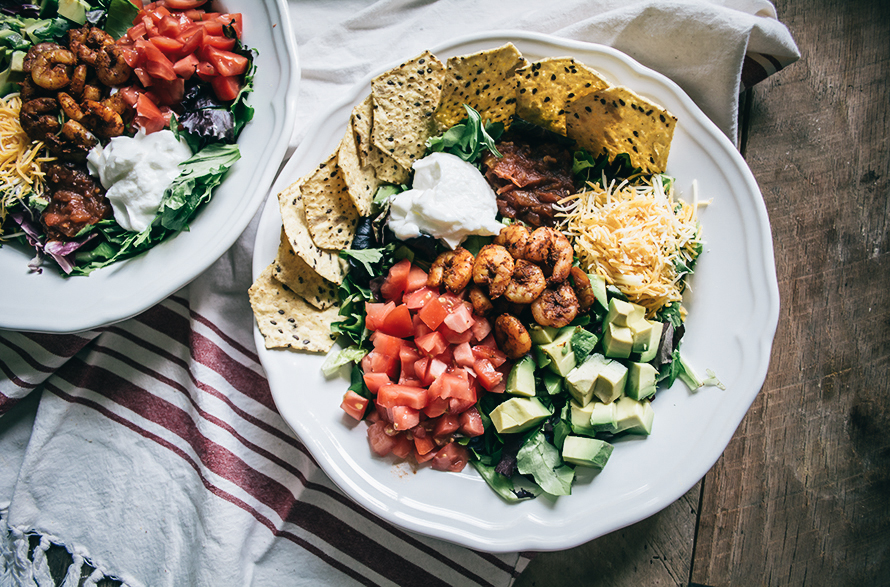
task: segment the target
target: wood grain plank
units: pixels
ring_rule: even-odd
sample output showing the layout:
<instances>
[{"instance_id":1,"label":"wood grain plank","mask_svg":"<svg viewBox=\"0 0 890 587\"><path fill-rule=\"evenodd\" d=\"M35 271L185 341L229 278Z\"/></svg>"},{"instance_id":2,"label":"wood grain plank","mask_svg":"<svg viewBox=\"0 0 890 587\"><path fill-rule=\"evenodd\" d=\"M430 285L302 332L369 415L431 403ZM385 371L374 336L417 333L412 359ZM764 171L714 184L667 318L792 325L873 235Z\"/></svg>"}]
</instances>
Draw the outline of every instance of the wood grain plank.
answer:
<instances>
[{"instance_id":1,"label":"wood grain plank","mask_svg":"<svg viewBox=\"0 0 890 587\"><path fill-rule=\"evenodd\" d=\"M704 480L702 506L691 581L709 585L890 585L890 392L890 243L886 224L890 213L890 102L886 88L890 73L890 3L882 0L856 1L783 0L776 4L780 19L788 25L802 52L802 60L754 89L746 158L761 187L771 220L782 306L768 377L760 394L722 457Z\"/></svg>"}]
</instances>

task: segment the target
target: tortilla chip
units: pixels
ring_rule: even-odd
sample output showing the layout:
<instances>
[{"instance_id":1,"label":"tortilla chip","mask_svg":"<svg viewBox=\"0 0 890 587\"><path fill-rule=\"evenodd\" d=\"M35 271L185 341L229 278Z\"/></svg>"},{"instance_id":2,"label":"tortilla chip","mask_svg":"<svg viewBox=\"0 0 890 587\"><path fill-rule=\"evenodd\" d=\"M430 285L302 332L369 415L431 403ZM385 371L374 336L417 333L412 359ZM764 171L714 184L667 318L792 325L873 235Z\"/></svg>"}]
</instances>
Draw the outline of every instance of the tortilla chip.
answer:
<instances>
[{"instance_id":1,"label":"tortilla chip","mask_svg":"<svg viewBox=\"0 0 890 587\"><path fill-rule=\"evenodd\" d=\"M516 113L518 117L548 129L559 134L565 135L565 111L567 104L576 98L609 87L608 83L595 71L569 57L546 59L532 63L516 71L518 89Z\"/></svg>"},{"instance_id":2,"label":"tortilla chip","mask_svg":"<svg viewBox=\"0 0 890 587\"><path fill-rule=\"evenodd\" d=\"M624 87L611 87L604 90L594 92L573 101L567 106L567 136L576 140L579 146L588 150L594 157L607 152L611 161L620 153L628 153L633 166L650 173L664 173L669 154L670 146L677 119L665 109Z\"/></svg>"},{"instance_id":3,"label":"tortilla chip","mask_svg":"<svg viewBox=\"0 0 890 587\"><path fill-rule=\"evenodd\" d=\"M339 145L337 163L343 174L350 198L361 216L367 216L371 214L374 195L380 182L377 178L373 165L362 166L356 142L355 134L352 120L350 120L346 132Z\"/></svg>"},{"instance_id":4,"label":"tortilla chip","mask_svg":"<svg viewBox=\"0 0 890 587\"><path fill-rule=\"evenodd\" d=\"M425 52L393 69L374 78L371 83L371 92L373 103L372 142L383 152L388 154L403 168L410 169L414 161L426 154L426 140L436 132L433 116L439 104L444 76L444 66L429 50Z\"/></svg>"},{"instance_id":5,"label":"tortilla chip","mask_svg":"<svg viewBox=\"0 0 890 587\"><path fill-rule=\"evenodd\" d=\"M302 178L278 194L279 204L283 226L292 250L304 260L314 271L327 280L337 284L341 284L348 267L347 262L339 257L339 252L323 250L317 247L310 236L305 216L301 190Z\"/></svg>"},{"instance_id":6,"label":"tortilla chip","mask_svg":"<svg viewBox=\"0 0 890 587\"><path fill-rule=\"evenodd\" d=\"M359 216L358 212L349 195L343 173L337 165L337 153L334 153L311 174L305 178L300 188L302 194L306 221L313 242L321 249L346 249L352 242Z\"/></svg>"},{"instance_id":7,"label":"tortilla chip","mask_svg":"<svg viewBox=\"0 0 890 587\"><path fill-rule=\"evenodd\" d=\"M501 121L508 125L510 117L515 113L516 103L516 81L514 76L516 69L525 65L526 61L511 42L501 47L468 55L448 58L441 103L435 117L440 129L448 129L467 117L463 104L469 105L480 113L483 123L489 120L493 122Z\"/></svg>"},{"instance_id":8,"label":"tortilla chip","mask_svg":"<svg viewBox=\"0 0 890 587\"><path fill-rule=\"evenodd\" d=\"M371 164L370 156L372 144L371 139L371 133L373 114L373 105L370 93L361 103L354 107L351 116L351 122L361 166L364 167Z\"/></svg>"},{"instance_id":9,"label":"tortilla chip","mask_svg":"<svg viewBox=\"0 0 890 587\"><path fill-rule=\"evenodd\" d=\"M376 145L372 145L370 155L371 163L375 170L377 178L382 182L394 184L403 184L407 183L410 174L410 170L403 167L391 157L379 149Z\"/></svg>"},{"instance_id":10,"label":"tortilla chip","mask_svg":"<svg viewBox=\"0 0 890 587\"><path fill-rule=\"evenodd\" d=\"M321 277L298 255L294 252L288 240L283 227L277 256L273 264L273 277L317 308L323 310L338 303L337 286Z\"/></svg>"},{"instance_id":11,"label":"tortilla chip","mask_svg":"<svg viewBox=\"0 0 890 587\"><path fill-rule=\"evenodd\" d=\"M320 310L310 305L286 286L272 277L273 264L269 264L249 290L249 297L258 327L263 335L266 348L286 348L316 352L326 352L331 349L337 336L331 332L331 324L337 319L338 309L332 306L324 310Z\"/></svg>"}]
</instances>

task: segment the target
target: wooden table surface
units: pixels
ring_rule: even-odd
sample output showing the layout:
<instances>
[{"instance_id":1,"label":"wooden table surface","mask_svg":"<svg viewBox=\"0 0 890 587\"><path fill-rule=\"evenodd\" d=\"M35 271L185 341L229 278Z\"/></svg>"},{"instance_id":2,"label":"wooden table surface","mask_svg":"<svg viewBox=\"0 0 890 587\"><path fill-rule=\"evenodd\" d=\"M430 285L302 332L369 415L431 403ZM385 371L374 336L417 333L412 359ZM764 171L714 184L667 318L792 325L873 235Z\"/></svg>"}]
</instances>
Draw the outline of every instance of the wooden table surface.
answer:
<instances>
[{"instance_id":1,"label":"wooden table surface","mask_svg":"<svg viewBox=\"0 0 890 587\"><path fill-rule=\"evenodd\" d=\"M802 53L801 60L756 86L743 97L741 150L760 186L770 217L782 308L766 383L721 458L700 482L672 506L648 519L568 551L539 554L520 577L515 587L582 585L633 587L662 585L753 586L890 585L890 282L890 182L890 0L776 0L779 19L788 26Z\"/></svg>"}]
</instances>

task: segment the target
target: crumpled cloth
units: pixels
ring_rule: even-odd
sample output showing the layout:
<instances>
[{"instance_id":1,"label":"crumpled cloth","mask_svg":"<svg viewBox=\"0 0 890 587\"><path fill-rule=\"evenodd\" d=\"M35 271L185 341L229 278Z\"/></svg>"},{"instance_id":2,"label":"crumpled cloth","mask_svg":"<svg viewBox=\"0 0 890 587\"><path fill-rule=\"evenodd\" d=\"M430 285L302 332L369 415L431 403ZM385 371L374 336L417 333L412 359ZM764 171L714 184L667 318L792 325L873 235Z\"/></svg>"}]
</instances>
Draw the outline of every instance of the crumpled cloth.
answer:
<instances>
[{"instance_id":1,"label":"crumpled cloth","mask_svg":"<svg viewBox=\"0 0 890 587\"><path fill-rule=\"evenodd\" d=\"M251 260L257 217L231 249L194 282L134 319L74 335L0 332L0 585L93 585L103 576L118 578L126 585L511 585L533 554L485 554L405 531L371 515L336 489L277 413L252 338L253 319L246 293L251 281ZM524 30L610 45L676 81L731 140L736 140L739 93L800 57L792 38L767 0L663 1L602 0L483 2L476 0L291 1L289 6L302 69L299 109L291 147L296 148L307 125L346 89L373 70L464 34L496 30ZM51 544L62 545L73 555L65 576L51 576L46 556Z\"/></svg>"}]
</instances>

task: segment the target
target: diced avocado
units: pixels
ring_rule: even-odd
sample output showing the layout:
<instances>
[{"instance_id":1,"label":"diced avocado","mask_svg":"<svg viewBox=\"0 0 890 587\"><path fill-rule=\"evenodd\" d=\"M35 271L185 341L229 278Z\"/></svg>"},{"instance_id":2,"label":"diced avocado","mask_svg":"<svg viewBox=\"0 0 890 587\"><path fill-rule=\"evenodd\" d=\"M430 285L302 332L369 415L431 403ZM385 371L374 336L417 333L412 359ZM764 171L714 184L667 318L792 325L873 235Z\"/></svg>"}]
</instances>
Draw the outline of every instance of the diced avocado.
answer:
<instances>
[{"instance_id":1,"label":"diced avocado","mask_svg":"<svg viewBox=\"0 0 890 587\"><path fill-rule=\"evenodd\" d=\"M553 342L540 346L541 350L551 361L548 367L559 375L565 376L574 368L576 363L575 356L571 348L571 340L574 328L565 328L558 335Z\"/></svg>"},{"instance_id":2,"label":"diced avocado","mask_svg":"<svg viewBox=\"0 0 890 587\"><path fill-rule=\"evenodd\" d=\"M593 390L594 395L606 404L610 403L617 399L622 393L626 385L627 369L621 362L607 360L601 369Z\"/></svg>"},{"instance_id":3,"label":"diced avocado","mask_svg":"<svg viewBox=\"0 0 890 587\"><path fill-rule=\"evenodd\" d=\"M506 389L507 393L518 396L531 397L535 396L536 390L535 379L534 375L535 369L535 363L531 356L525 356L513 366L507 378Z\"/></svg>"},{"instance_id":4,"label":"diced avocado","mask_svg":"<svg viewBox=\"0 0 890 587\"><path fill-rule=\"evenodd\" d=\"M547 370L542 372L542 379L546 390L549 395L557 395L562 391L563 381L563 377L549 370Z\"/></svg>"},{"instance_id":5,"label":"diced avocado","mask_svg":"<svg viewBox=\"0 0 890 587\"><path fill-rule=\"evenodd\" d=\"M641 353L648 349L653 323L645 318L633 322L628 325L632 334L633 344L632 353Z\"/></svg>"},{"instance_id":6,"label":"diced avocado","mask_svg":"<svg viewBox=\"0 0 890 587\"><path fill-rule=\"evenodd\" d=\"M654 412L649 401L638 401L625 396L619 399L616 403L616 413L618 421L616 429L616 432L626 431L630 433L647 435L651 433L654 416Z\"/></svg>"},{"instance_id":7,"label":"diced avocado","mask_svg":"<svg viewBox=\"0 0 890 587\"><path fill-rule=\"evenodd\" d=\"M22 72L24 59L27 53L24 51L14 51L11 57L10 70L16 72Z\"/></svg>"},{"instance_id":8,"label":"diced avocado","mask_svg":"<svg viewBox=\"0 0 890 587\"><path fill-rule=\"evenodd\" d=\"M612 433L616 432L618 426L617 411L617 402L613 402L605 404L598 401L594 401L589 404L591 408L590 423L590 428L594 433L607 432Z\"/></svg>"},{"instance_id":9,"label":"diced avocado","mask_svg":"<svg viewBox=\"0 0 890 587\"><path fill-rule=\"evenodd\" d=\"M588 274L592 289L597 302L601 305L602 309L605 310L608 308L606 284L604 278L597 274Z\"/></svg>"},{"instance_id":10,"label":"diced avocado","mask_svg":"<svg viewBox=\"0 0 890 587\"><path fill-rule=\"evenodd\" d=\"M571 346L574 353L576 362L584 360L591 352L598 341L598 337L596 335L582 327L578 326L574 330L571 340Z\"/></svg>"},{"instance_id":11,"label":"diced avocado","mask_svg":"<svg viewBox=\"0 0 890 587\"><path fill-rule=\"evenodd\" d=\"M595 353L588 358L581 364L577 366L568 373L565 378L567 389L577 403L582 406L586 406L592 399L596 383L601 371L609 361L599 354Z\"/></svg>"},{"instance_id":12,"label":"diced avocado","mask_svg":"<svg viewBox=\"0 0 890 587\"><path fill-rule=\"evenodd\" d=\"M646 350L642 351L639 358L639 362L645 363L649 363L656 357L663 329L663 323L659 321L652 321L652 328Z\"/></svg>"},{"instance_id":13,"label":"diced avocado","mask_svg":"<svg viewBox=\"0 0 890 587\"><path fill-rule=\"evenodd\" d=\"M524 431L534 427L550 416L551 413L537 398L515 397L500 404L491 412L489 416L498 433L512 433Z\"/></svg>"},{"instance_id":14,"label":"diced avocado","mask_svg":"<svg viewBox=\"0 0 890 587\"><path fill-rule=\"evenodd\" d=\"M90 8L89 4L84 0L59 0L58 7L58 13L59 15L79 24L82 25L86 22L86 14Z\"/></svg>"},{"instance_id":15,"label":"diced avocado","mask_svg":"<svg viewBox=\"0 0 890 587\"><path fill-rule=\"evenodd\" d=\"M638 363L630 363L625 391L625 395L635 400L642 400L654 394L656 390L656 383L658 372L653 366L648 363Z\"/></svg>"},{"instance_id":16,"label":"diced avocado","mask_svg":"<svg viewBox=\"0 0 890 587\"><path fill-rule=\"evenodd\" d=\"M564 442L562 450L562 457L565 462L581 466L593 467L602 469L606 464L613 450L613 446L601 440L576 436L567 436Z\"/></svg>"},{"instance_id":17,"label":"diced avocado","mask_svg":"<svg viewBox=\"0 0 890 587\"><path fill-rule=\"evenodd\" d=\"M570 400L568 405L571 420L572 433L590 436L595 436L596 432L591 425L590 421L595 406L599 402L591 402L584 406L582 406L574 400Z\"/></svg>"},{"instance_id":18,"label":"diced avocado","mask_svg":"<svg viewBox=\"0 0 890 587\"><path fill-rule=\"evenodd\" d=\"M641 306L614 298L609 301L609 309L606 318L606 322L615 324L619 326L627 326L631 323L644 318L645 314L645 309Z\"/></svg>"},{"instance_id":19,"label":"diced avocado","mask_svg":"<svg viewBox=\"0 0 890 587\"><path fill-rule=\"evenodd\" d=\"M542 369L551 363L550 357L542 350L540 346L534 345L533 350L534 357L537 367Z\"/></svg>"},{"instance_id":20,"label":"diced avocado","mask_svg":"<svg viewBox=\"0 0 890 587\"><path fill-rule=\"evenodd\" d=\"M553 342L558 335L560 329L552 327L541 326L536 324L527 329L533 343L541 345Z\"/></svg>"},{"instance_id":21,"label":"diced avocado","mask_svg":"<svg viewBox=\"0 0 890 587\"><path fill-rule=\"evenodd\" d=\"M603 349L606 356L613 358L628 358L633 348L633 337L630 328L610 322L606 326L603 341Z\"/></svg>"}]
</instances>

